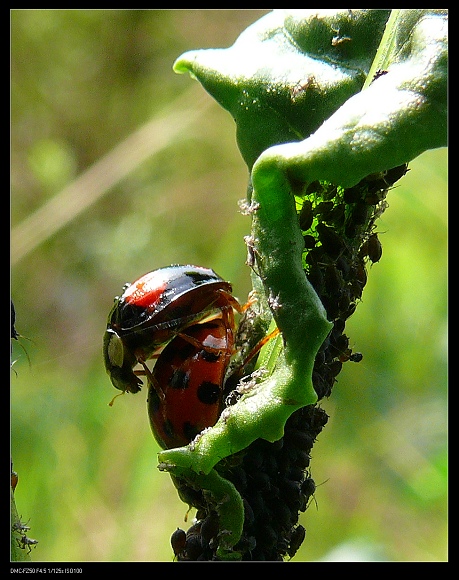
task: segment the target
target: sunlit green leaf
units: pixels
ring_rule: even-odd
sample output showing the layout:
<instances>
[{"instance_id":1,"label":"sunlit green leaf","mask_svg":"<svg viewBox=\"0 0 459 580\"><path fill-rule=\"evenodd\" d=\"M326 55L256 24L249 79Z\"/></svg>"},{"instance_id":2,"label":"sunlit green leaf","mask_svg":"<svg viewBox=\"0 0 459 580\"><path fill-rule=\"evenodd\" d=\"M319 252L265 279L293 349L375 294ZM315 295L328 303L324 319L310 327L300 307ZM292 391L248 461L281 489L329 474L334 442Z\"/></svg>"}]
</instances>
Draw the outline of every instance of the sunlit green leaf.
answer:
<instances>
[{"instance_id":1,"label":"sunlit green leaf","mask_svg":"<svg viewBox=\"0 0 459 580\"><path fill-rule=\"evenodd\" d=\"M276 150L275 155L296 166L296 158L307 160L314 151L320 165L327 165L325 178L333 182L357 181L370 172L395 166L412 159L425 150L446 145L447 21L443 11L400 10L390 22L390 34L384 35L390 12L381 10L275 10L247 29L230 48L187 52L175 62L176 72L190 72L235 118L240 151L250 168L263 151L274 144L303 141L302 145ZM377 53L386 74L359 95ZM316 132L311 141L304 139ZM387 46L379 46L383 39Z\"/></svg>"}]
</instances>

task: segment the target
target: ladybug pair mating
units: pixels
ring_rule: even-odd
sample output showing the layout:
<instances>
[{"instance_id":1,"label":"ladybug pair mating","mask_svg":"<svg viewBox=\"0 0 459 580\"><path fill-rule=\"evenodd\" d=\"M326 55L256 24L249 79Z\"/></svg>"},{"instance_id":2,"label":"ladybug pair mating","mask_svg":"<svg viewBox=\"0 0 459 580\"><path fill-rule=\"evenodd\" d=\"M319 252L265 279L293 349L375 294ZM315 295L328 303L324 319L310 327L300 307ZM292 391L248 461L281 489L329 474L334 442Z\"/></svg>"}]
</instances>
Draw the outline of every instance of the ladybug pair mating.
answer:
<instances>
[{"instance_id":1,"label":"ladybug pair mating","mask_svg":"<svg viewBox=\"0 0 459 580\"><path fill-rule=\"evenodd\" d=\"M114 386L121 391L135 393L139 391L142 383L140 376L146 376L149 391L147 404L151 427L158 442L164 449L186 445L202 430L215 424L222 410L224 378L234 349L235 322L234 310L241 313L246 309L231 295L232 287L211 269L194 266L171 266L148 273L126 287L121 297L116 298L108 319L107 329L104 336L104 357L106 369ZM146 360L157 359L152 371L148 368ZM143 370L134 371L136 364L142 365Z\"/></svg>"}]
</instances>

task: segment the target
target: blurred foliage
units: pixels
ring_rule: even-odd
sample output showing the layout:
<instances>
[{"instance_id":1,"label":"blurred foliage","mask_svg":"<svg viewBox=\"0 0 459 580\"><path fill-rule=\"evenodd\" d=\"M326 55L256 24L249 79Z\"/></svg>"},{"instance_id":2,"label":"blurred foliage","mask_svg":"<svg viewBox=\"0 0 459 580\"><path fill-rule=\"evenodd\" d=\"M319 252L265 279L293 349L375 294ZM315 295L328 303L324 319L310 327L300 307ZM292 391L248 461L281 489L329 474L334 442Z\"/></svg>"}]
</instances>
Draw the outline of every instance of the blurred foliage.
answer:
<instances>
[{"instance_id":1,"label":"blurred foliage","mask_svg":"<svg viewBox=\"0 0 459 580\"><path fill-rule=\"evenodd\" d=\"M169 537L176 527L182 527L186 510L167 475L156 470L158 447L149 430L144 394L119 398L111 409L108 404L115 393L103 368L101 345L108 312L123 284L148 271L172 263L194 263L211 267L234 284L235 294L244 299L250 287L243 237L250 231L250 219L239 214L236 201L245 196L247 172L236 146L233 120L196 84L190 92L190 107L204 103L205 113L186 125L177 138L159 150L82 211L75 210L75 218L19 260L13 245L11 283L21 344L14 343L11 404L11 452L19 480L15 494L18 511L31 527L30 535L40 541L31 554L34 561L172 561ZM410 164L411 170L388 195L389 208L377 224L384 250L382 261L372 266L363 299L347 326L354 350L364 353L361 364L346 363L331 398L323 405L332 418L313 449L312 473L317 483L316 500L300 518L308 534L294 561L329 560L443 561L447 559L446 442L447 231L446 152L440 149L425 153ZM65 187L135 131L158 116L194 84L171 71L175 58L187 49L230 45L245 27L266 12L259 10L12 10L11 15L11 158L11 216L13 231Z\"/></svg>"}]
</instances>

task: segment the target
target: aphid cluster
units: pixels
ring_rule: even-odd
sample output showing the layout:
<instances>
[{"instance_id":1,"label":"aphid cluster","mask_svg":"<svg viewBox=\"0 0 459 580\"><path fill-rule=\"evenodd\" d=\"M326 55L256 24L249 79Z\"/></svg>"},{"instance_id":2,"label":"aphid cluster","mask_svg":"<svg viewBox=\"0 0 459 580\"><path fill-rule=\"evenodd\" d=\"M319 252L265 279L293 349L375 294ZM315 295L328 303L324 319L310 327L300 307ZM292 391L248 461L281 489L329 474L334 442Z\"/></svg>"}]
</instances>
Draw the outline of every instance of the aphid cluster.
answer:
<instances>
[{"instance_id":1,"label":"aphid cluster","mask_svg":"<svg viewBox=\"0 0 459 580\"><path fill-rule=\"evenodd\" d=\"M242 553L242 561L281 561L286 557L293 557L304 539L305 532L304 527L298 524L299 513L305 511L316 488L309 471L311 449L318 435L328 420L328 416L320 407L308 406L294 413L286 424L284 437L273 444L259 438L245 450L220 463L217 467L223 476L233 483L243 498L245 515L243 535L234 549ZM219 528L216 512L206 504L205 499L190 488L186 486L179 489L179 493L184 501L198 507L196 521L187 532L178 529L173 534L171 540L176 558L180 561L203 560L216 560L217 535L222 532Z\"/></svg>"},{"instance_id":2,"label":"aphid cluster","mask_svg":"<svg viewBox=\"0 0 459 580\"><path fill-rule=\"evenodd\" d=\"M377 263L382 257L382 246L376 229L376 220L387 207L386 197L388 189L407 172L406 164L387 171L368 176L352 188L344 189L317 182L310 184L302 196L296 197L299 208L299 222L305 242L304 259L305 273L319 296L334 327L317 355L313 375L313 383L319 398L328 397L344 362L348 361L359 362L363 356L359 353L353 353L349 345L349 340L344 332L346 320L353 314L367 281L367 263Z\"/></svg>"}]
</instances>

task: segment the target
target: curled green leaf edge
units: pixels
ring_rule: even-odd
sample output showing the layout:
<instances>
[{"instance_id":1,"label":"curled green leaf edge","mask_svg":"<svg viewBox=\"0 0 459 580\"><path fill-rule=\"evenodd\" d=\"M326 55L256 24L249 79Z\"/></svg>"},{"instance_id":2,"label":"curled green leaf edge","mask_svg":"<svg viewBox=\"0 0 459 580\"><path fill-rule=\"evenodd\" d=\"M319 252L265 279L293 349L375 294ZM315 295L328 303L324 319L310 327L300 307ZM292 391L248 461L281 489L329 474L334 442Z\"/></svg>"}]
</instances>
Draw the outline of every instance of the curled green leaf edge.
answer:
<instances>
[{"instance_id":1,"label":"curled green leaf edge","mask_svg":"<svg viewBox=\"0 0 459 580\"><path fill-rule=\"evenodd\" d=\"M409 46L409 57L399 60L401 48L390 53L394 63L386 62L391 72L375 80L364 90L350 98L313 134L303 141L273 146L262 153L252 169L252 178L255 188L272 179L272 173L281 173L284 177L278 176L279 181L291 179L307 183L320 179L345 187L352 187L367 175L395 167L412 160L425 151L447 145L447 79L448 71L447 20L445 14L425 14L417 23L406 42Z\"/></svg>"}]
</instances>

